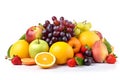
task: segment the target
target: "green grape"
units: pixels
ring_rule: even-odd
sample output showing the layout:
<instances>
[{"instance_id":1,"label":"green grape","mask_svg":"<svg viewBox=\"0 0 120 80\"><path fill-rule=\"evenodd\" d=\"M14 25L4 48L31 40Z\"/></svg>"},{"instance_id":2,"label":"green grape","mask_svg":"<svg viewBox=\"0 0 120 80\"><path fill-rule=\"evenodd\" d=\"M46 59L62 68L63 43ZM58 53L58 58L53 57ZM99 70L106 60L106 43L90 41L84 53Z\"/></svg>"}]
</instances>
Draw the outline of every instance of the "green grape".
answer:
<instances>
[{"instance_id":1,"label":"green grape","mask_svg":"<svg viewBox=\"0 0 120 80\"><path fill-rule=\"evenodd\" d=\"M92 26L90 22L89 22L85 24L84 25L84 30L90 30L90 29Z\"/></svg>"},{"instance_id":2,"label":"green grape","mask_svg":"<svg viewBox=\"0 0 120 80\"><path fill-rule=\"evenodd\" d=\"M77 26L79 29L83 29L84 28L84 24L82 22L78 22L77 25Z\"/></svg>"},{"instance_id":3,"label":"green grape","mask_svg":"<svg viewBox=\"0 0 120 80\"><path fill-rule=\"evenodd\" d=\"M80 34L80 32L81 32L79 28L76 28L74 31L74 32L76 36Z\"/></svg>"}]
</instances>

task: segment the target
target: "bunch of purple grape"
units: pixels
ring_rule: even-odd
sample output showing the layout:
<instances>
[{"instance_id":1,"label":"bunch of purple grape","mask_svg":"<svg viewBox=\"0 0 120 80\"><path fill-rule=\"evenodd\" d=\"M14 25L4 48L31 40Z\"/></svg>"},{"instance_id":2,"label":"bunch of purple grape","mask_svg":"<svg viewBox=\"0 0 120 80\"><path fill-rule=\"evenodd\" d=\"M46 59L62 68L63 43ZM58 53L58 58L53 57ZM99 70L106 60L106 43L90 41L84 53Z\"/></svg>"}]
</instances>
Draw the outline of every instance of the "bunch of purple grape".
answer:
<instances>
[{"instance_id":1,"label":"bunch of purple grape","mask_svg":"<svg viewBox=\"0 0 120 80\"><path fill-rule=\"evenodd\" d=\"M49 23L51 22L48 20L46 20L44 25L42 26L45 28L42 32L42 39L46 41L50 47L53 43L54 43L58 41L63 41L67 42L70 38L74 36L74 34L73 30L75 26L72 22L64 19L64 17L60 17L60 18L58 21L57 19L54 15L52 18L53 23Z\"/></svg>"}]
</instances>

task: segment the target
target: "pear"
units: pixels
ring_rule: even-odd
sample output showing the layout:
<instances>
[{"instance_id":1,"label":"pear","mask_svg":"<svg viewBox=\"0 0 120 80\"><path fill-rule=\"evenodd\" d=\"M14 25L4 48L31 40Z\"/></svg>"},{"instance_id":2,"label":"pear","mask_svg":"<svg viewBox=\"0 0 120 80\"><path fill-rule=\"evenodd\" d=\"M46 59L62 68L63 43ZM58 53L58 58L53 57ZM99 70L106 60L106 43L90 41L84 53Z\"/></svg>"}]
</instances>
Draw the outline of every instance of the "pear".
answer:
<instances>
[{"instance_id":1,"label":"pear","mask_svg":"<svg viewBox=\"0 0 120 80\"><path fill-rule=\"evenodd\" d=\"M108 54L108 51L106 45L101 41L103 40L99 40L97 41L96 41L92 47L92 51L93 57L96 62L100 63L104 62Z\"/></svg>"}]
</instances>

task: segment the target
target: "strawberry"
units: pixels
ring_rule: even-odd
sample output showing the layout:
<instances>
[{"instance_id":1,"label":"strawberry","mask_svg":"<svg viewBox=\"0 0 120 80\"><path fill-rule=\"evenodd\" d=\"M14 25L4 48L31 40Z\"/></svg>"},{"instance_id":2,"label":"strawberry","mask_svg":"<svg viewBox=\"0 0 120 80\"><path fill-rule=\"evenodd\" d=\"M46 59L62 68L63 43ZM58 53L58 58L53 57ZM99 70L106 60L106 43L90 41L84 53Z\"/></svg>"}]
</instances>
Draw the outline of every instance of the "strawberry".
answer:
<instances>
[{"instance_id":1,"label":"strawberry","mask_svg":"<svg viewBox=\"0 0 120 80\"><path fill-rule=\"evenodd\" d=\"M67 61L67 65L70 67L75 67L76 66L76 62L74 58L72 58Z\"/></svg>"},{"instance_id":2,"label":"strawberry","mask_svg":"<svg viewBox=\"0 0 120 80\"><path fill-rule=\"evenodd\" d=\"M87 50L91 48L87 45L83 46L82 46L80 50L80 52L85 53L86 49Z\"/></svg>"},{"instance_id":3,"label":"strawberry","mask_svg":"<svg viewBox=\"0 0 120 80\"><path fill-rule=\"evenodd\" d=\"M22 63L21 58L20 57L16 55L17 56L14 56L11 60L12 64L17 65L21 65Z\"/></svg>"},{"instance_id":4,"label":"strawberry","mask_svg":"<svg viewBox=\"0 0 120 80\"><path fill-rule=\"evenodd\" d=\"M110 64L115 64L116 60L116 56L113 54L109 54L106 59L106 62Z\"/></svg>"},{"instance_id":5,"label":"strawberry","mask_svg":"<svg viewBox=\"0 0 120 80\"><path fill-rule=\"evenodd\" d=\"M76 53L75 56L76 57L84 59L84 57L82 53Z\"/></svg>"}]
</instances>

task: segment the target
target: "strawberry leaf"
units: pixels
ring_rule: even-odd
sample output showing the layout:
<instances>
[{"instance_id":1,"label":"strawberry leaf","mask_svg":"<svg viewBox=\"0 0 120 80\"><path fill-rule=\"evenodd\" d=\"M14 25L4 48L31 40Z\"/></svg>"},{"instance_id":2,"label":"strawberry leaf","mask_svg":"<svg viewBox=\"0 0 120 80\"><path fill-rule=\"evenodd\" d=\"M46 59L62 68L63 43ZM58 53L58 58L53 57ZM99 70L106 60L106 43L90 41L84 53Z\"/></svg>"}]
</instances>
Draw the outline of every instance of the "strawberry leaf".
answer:
<instances>
[{"instance_id":1,"label":"strawberry leaf","mask_svg":"<svg viewBox=\"0 0 120 80\"><path fill-rule=\"evenodd\" d=\"M83 65L83 58L75 57L76 62L79 66Z\"/></svg>"}]
</instances>

